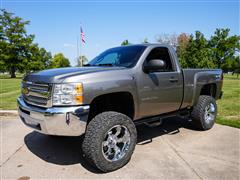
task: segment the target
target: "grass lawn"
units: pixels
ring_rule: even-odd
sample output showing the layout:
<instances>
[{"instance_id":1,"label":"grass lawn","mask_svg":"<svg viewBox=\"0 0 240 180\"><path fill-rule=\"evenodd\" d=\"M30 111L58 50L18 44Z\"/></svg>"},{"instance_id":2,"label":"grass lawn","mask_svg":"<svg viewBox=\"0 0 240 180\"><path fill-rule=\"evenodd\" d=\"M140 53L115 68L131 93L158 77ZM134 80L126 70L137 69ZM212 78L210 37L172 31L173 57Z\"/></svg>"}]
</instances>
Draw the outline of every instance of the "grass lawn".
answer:
<instances>
[{"instance_id":1,"label":"grass lawn","mask_svg":"<svg viewBox=\"0 0 240 180\"><path fill-rule=\"evenodd\" d=\"M222 99L217 101L218 105L218 112L217 123L234 127L240 128L240 80L239 78L238 80L236 76L229 75L225 75L224 78L224 82L223 89L224 93ZM20 94L21 77L15 78L16 79L11 79L6 77L0 76L0 109L8 110L12 109L16 109L16 99Z\"/></svg>"},{"instance_id":2,"label":"grass lawn","mask_svg":"<svg viewBox=\"0 0 240 180\"><path fill-rule=\"evenodd\" d=\"M21 77L15 78L14 79L2 77L0 75L0 109L9 110L16 109L17 105L16 101L17 97L20 95L21 87L20 89L21 83Z\"/></svg>"},{"instance_id":3,"label":"grass lawn","mask_svg":"<svg viewBox=\"0 0 240 180\"><path fill-rule=\"evenodd\" d=\"M224 91L222 99L217 101L218 107L218 112L217 123L234 127L236 127L240 128L240 78L238 79L237 80L237 76L228 75L224 75L223 90Z\"/></svg>"}]
</instances>

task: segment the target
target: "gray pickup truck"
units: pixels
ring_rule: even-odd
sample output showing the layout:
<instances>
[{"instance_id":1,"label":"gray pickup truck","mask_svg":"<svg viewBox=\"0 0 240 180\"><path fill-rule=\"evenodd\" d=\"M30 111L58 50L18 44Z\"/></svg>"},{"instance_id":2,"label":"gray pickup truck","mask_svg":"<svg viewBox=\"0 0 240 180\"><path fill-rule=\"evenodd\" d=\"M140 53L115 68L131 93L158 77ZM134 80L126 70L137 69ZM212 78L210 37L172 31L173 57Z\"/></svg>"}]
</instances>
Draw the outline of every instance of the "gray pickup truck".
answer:
<instances>
[{"instance_id":1,"label":"gray pickup truck","mask_svg":"<svg viewBox=\"0 0 240 180\"><path fill-rule=\"evenodd\" d=\"M181 69L174 49L170 46L158 44L142 44L118 47L107 50L95 58L83 67L62 68L46 70L26 75L23 79L22 84L22 94L18 99L19 115L24 124L43 134L58 136L78 136L83 135L82 151L85 158L103 172L107 172L115 170L125 165L130 159L135 147L137 140L136 124L143 123L149 123L159 121L163 118L178 115L188 115L197 128L204 130L212 129L217 113L217 109L216 100L221 98L222 93L223 75L221 69Z\"/></svg>"}]
</instances>

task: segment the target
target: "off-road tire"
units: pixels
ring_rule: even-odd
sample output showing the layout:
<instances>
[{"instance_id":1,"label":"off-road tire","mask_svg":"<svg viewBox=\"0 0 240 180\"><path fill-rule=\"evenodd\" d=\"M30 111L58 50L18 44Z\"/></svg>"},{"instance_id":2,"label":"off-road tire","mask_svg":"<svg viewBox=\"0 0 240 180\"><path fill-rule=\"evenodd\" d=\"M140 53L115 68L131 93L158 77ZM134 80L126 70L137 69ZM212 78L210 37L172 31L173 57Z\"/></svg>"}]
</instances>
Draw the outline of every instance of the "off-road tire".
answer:
<instances>
[{"instance_id":1,"label":"off-road tire","mask_svg":"<svg viewBox=\"0 0 240 180\"><path fill-rule=\"evenodd\" d=\"M213 97L205 95L200 95L197 103L193 108L192 112L191 113L191 117L192 121L196 128L197 128L201 130L208 130L212 128L214 124L217 113L217 105L215 99ZM205 116L205 109L209 104L213 104L215 109L214 118L210 123L207 123Z\"/></svg>"},{"instance_id":2,"label":"off-road tire","mask_svg":"<svg viewBox=\"0 0 240 180\"><path fill-rule=\"evenodd\" d=\"M85 137L83 141L82 147L83 153L86 159L100 170L104 172L108 172L113 171L122 167L129 162L130 159L135 148L136 143L137 139L137 133L136 128L132 120L127 116L123 114L116 112L111 111L107 111L99 114L92 119L87 126ZM125 126L128 130L130 134L130 143L129 148L124 156L119 160L111 162L106 159L103 154L102 149L102 143L106 134L107 130L117 125L121 125Z\"/></svg>"}]
</instances>

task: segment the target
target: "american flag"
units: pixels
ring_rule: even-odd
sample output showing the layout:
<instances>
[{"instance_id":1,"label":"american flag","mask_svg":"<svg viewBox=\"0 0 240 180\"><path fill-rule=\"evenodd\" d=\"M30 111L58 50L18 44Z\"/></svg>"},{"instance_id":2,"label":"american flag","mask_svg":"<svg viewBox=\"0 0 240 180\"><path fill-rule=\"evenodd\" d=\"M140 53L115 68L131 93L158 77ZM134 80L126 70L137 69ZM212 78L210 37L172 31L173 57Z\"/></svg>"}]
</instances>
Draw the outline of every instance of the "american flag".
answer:
<instances>
[{"instance_id":1,"label":"american flag","mask_svg":"<svg viewBox=\"0 0 240 180\"><path fill-rule=\"evenodd\" d=\"M85 45L85 35L82 29L82 26L81 28L81 40Z\"/></svg>"}]
</instances>

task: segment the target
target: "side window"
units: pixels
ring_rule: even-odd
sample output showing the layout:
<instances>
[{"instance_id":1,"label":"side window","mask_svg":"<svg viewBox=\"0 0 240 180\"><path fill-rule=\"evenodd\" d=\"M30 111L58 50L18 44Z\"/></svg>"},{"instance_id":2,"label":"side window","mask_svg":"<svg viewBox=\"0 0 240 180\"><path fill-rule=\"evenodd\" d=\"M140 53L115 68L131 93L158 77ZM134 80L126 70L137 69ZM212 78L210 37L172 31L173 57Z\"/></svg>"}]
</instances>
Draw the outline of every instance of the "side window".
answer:
<instances>
[{"instance_id":1,"label":"side window","mask_svg":"<svg viewBox=\"0 0 240 180\"><path fill-rule=\"evenodd\" d=\"M149 54L146 59L147 63L148 62L154 59L159 59L163 60L166 64L166 69L162 71L174 71L173 68L173 67L169 53L167 48L163 47L157 47L159 48L154 48Z\"/></svg>"}]
</instances>

